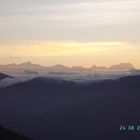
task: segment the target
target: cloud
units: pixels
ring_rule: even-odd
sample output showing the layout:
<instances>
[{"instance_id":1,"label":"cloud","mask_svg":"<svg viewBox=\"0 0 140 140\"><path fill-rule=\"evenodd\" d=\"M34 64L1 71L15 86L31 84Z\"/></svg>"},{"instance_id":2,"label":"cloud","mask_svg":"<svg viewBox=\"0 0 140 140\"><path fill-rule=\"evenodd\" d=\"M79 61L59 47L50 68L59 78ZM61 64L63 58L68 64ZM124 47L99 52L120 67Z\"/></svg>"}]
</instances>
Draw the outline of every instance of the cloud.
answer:
<instances>
[{"instance_id":1,"label":"cloud","mask_svg":"<svg viewBox=\"0 0 140 140\"><path fill-rule=\"evenodd\" d=\"M5 59L12 60L18 60L22 58L18 56L10 56Z\"/></svg>"},{"instance_id":2,"label":"cloud","mask_svg":"<svg viewBox=\"0 0 140 140\"><path fill-rule=\"evenodd\" d=\"M17 59L21 58L16 56L20 56L23 57L28 56L30 57L33 56L37 57L42 56L63 56L78 54L81 54L93 52L101 52L106 49L122 46L127 44L124 42L84 42L67 42L69 41L55 42L34 42L31 41L27 42L26 41L22 43L9 43L0 45L1 52L0 53L1 56L9 56L8 59Z\"/></svg>"},{"instance_id":3,"label":"cloud","mask_svg":"<svg viewBox=\"0 0 140 140\"><path fill-rule=\"evenodd\" d=\"M140 36L140 31L138 27L140 23L140 19L138 18L140 15L140 0L120 0L116 1L112 0L94 0L96 1L90 0L60 0L44 1L46 0L36 1L38 0L28 2L28 4L26 0L20 3L16 0L10 5L7 0L7 5L8 9L4 6L0 10L0 29L2 34L0 36L0 40L9 40L7 39L16 40L37 40L35 39L43 40L67 40L82 41L80 40L89 41L111 41L118 40L134 42L140 40L135 36Z\"/></svg>"},{"instance_id":4,"label":"cloud","mask_svg":"<svg viewBox=\"0 0 140 140\"><path fill-rule=\"evenodd\" d=\"M140 3L138 0L128 1L130 0L126 1L118 0L120 1L103 1L96 3L95 1L93 2L80 2L79 0L79 3L65 3L43 4L31 5L24 7L23 11L20 8L17 14L21 13L20 12L20 10L24 13L20 14L24 17L25 16L27 16L27 19L31 18L31 20L36 21L42 21L46 22L53 21L57 22L58 21L82 21L86 20L87 22L92 19L95 22L101 22L107 20L109 20L115 22L119 21L122 22L128 18L130 18L129 21L132 17L135 18L137 19L134 20L139 20L134 16L132 15L139 14L140 14ZM122 18L127 17L124 19ZM119 20L117 19L120 18ZM27 22L29 21L28 19Z\"/></svg>"}]
</instances>

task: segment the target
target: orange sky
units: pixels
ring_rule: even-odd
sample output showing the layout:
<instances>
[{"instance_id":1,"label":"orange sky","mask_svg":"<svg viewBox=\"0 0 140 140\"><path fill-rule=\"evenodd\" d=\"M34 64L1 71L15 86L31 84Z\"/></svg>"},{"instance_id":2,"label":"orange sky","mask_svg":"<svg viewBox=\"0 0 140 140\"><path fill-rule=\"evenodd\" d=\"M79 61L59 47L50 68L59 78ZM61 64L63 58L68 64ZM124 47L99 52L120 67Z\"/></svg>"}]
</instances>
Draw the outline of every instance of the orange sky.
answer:
<instances>
[{"instance_id":1,"label":"orange sky","mask_svg":"<svg viewBox=\"0 0 140 140\"><path fill-rule=\"evenodd\" d=\"M135 67L140 68L140 17L140 0L70 0L25 0L21 1L17 0L6 0L0 3L0 64L17 63L21 63L27 61L44 65L48 65L63 64L67 66L80 65L87 67L94 65L103 65L108 66L119 63L132 63Z\"/></svg>"},{"instance_id":2,"label":"orange sky","mask_svg":"<svg viewBox=\"0 0 140 140\"><path fill-rule=\"evenodd\" d=\"M98 65L102 65L109 66L118 63L129 62L133 64L138 68L140 68L140 59L139 55L140 53L140 47L136 44L131 44L124 42L88 42L84 43L76 42L70 42L66 41L60 42L43 42L25 41L23 42L19 42L1 43L0 46L0 64L17 63L21 63L29 60L33 62L34 63L38 63L44 65L48 65L63 64L67 66L81 65L87 67L91 66L95 64Z\"/></svg>"}]
</instances>

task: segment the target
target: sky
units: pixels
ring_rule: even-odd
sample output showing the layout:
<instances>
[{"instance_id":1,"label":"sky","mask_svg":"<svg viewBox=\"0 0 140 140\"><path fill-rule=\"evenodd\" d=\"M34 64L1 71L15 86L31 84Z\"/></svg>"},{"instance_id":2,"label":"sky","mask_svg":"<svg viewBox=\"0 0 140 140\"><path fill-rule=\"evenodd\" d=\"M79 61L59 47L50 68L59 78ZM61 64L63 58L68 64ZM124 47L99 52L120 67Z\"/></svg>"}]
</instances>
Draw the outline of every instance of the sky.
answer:
<instances>
[{"instance_id":1,"label":"sky","mask_svg":"<svg viewBox=\"0 0 140 140\"><path fill-rule=\"evenodd\" d=\"M140 69L140 38L139 40L140 32L140 0L19 0L0 0L0 64L19 63L30 60L34 63L38 63L44 65L48 65L63 64L68 66L79 65L88 67L94 65L102 65L109 66L113 64L126 62L126 63L130 62Z\"/></svg>"}]
</instances>

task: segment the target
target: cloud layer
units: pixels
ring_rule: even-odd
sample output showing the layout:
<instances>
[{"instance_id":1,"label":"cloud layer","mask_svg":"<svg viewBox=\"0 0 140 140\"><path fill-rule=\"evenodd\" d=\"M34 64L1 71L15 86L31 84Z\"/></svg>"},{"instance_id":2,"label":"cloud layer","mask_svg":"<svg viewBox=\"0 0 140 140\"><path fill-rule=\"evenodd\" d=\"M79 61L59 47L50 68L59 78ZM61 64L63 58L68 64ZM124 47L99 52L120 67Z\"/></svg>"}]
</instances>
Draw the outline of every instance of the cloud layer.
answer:
<instances>
[{"instance_id":1,"label":"cloud layer","mask_svg":"<svg viewBox=\"0 0 140 140\"><path fill-rule=\"evenodd\" d=\"M140 19L137 17L140 17L140 0L120 0L116 1L110 0L85 0L46 0L48 1L43 0L39 1L40 0L35 0L27 1L27 0L20 2L16 0L10 1L12 0L7 0L3 2L1 1L0 10L0 30L2 34L0 36L0 40L46 40L50 41L65 40L82 41L86 42L93 41L119 41L136 42L140 42L138 37L140 34L140 27L139 29Z\"/></svg>"}]
</instances>

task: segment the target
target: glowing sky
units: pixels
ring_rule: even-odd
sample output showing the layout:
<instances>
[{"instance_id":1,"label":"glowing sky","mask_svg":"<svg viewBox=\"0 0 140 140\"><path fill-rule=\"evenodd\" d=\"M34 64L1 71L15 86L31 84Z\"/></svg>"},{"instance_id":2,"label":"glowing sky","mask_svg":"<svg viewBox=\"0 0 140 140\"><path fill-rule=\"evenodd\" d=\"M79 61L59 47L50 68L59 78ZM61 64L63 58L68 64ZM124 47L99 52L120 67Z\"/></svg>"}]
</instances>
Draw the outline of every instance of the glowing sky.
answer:
<instances>
[{"instance_id":1,"label":"glowing sky","mask_svg":"<svg viewBox=\"0 0 140 140\"><path fill-rule=\"evenodd\" d=\"M53 65L58 63L70 66L75 65L91 66L95 64L100 65L111 65L115 63L128 62L133 63L135 66L140 68L140 25L140 0L21 0L23 1L15 0L0 0L0 64L14 63L19 63L30 60L35 63L46 65Z\"/></svg>"}]
</instances>

